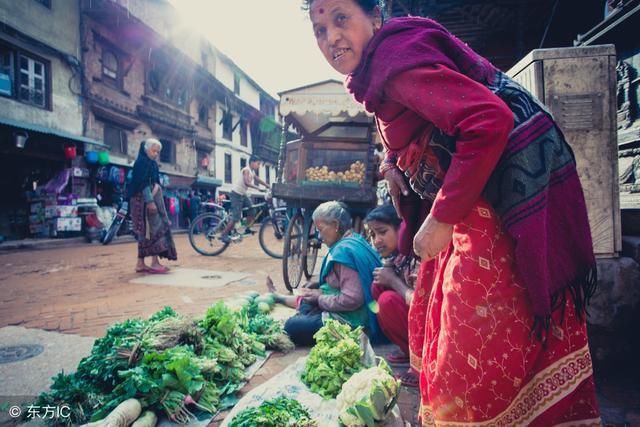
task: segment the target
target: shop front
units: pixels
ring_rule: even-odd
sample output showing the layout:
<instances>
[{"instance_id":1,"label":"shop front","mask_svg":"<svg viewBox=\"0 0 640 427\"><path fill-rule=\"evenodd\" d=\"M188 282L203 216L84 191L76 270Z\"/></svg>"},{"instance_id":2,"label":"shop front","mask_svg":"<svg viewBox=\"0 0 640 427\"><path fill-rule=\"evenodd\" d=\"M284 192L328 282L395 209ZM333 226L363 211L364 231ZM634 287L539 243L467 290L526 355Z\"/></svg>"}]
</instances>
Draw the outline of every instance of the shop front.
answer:
<instances>
[{"instance_id":1,"label":"shop front","mask_svg":"<svg viewBox=\"0 0 640 427\"><path fill-rule=\"evenodd\" d=\"M103 148L103 144L83 137L73 135L54 129L3 118L0 121L0 180L3 190L0 194L3 200L0 204L0 240L72 235L81 231L81 223L75 208L63 208L77 204L77 200L86 197L90 194L87 169L83 159L86 150Z\"/></svg>"}]
</instances>

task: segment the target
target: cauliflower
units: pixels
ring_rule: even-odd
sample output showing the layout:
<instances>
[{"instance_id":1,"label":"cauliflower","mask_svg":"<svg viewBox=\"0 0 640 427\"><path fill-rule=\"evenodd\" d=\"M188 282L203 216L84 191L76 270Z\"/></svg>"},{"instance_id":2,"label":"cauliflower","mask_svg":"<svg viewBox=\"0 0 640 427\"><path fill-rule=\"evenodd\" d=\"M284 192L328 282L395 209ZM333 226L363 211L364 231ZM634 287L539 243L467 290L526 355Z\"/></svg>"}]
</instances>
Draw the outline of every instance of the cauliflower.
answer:
<instances>
[{"instance_id":1,"label":"cauliflower","mask_svg":"<svg viewBox=\"0 0 640 427\"><path fill-rule=\"evenodd\" d=\"M385 361L381 359L379 365L359 372L353 375L348 381L343 384L341 391L337 397L337 406L341 423L349 427L359 427L363 426L372 427L378 422L383 420L395 402L399 391L399 382L390 374L390 370Z\"/></svg>"}]
</instances>

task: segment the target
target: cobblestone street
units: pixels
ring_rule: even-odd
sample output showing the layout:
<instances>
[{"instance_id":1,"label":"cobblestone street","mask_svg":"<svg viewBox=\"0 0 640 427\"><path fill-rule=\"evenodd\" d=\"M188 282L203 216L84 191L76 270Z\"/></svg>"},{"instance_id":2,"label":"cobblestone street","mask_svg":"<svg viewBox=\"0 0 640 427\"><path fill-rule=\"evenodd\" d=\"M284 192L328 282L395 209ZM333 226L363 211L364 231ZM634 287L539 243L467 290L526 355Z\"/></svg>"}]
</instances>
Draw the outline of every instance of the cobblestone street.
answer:
<instances>
[{"instance_id":1,"label":"cobblestone street","mask_svg":"<svg viewBox=\"0 0 640 427\"><path fill-rule=\"evenodd\" d=\"M23 251L0 252L0 285L2 289L0 300L0 328L7 326L18 326L89 337L101 337L112 323L135 317L147 317L168 304L181 314L201 316L211 304L220 299L233 298L236 294L249 290L265 291L264 279L269 274L284 292L281 260L270 258L262 252L254 235L216 257L203 257L192 249L185 234L175 236L179 260L169 264L172 268L175 279L168 285L135 283L141 280L168 280L171 276L146 276L134 272L137 249L135 242L116 242L107 246L96 244L76 244L58 248ZM639 394L632 376L626 376L615 370L595 373L603 418L607 426L640 426ZM307 353L307 348L285 355L274 353L243 390L243 394L266 381ZM211 273L204 277L242 277L222 285L207 287L194 287L190 280L194 276L182 273L185 269L207 270ZM402 387L399 403L405 420L415 423L418 403L418 391ZM218 426L224 417L224 413L216 417L210 425ZM390 349L380 348L376 352L383 354Z\"/></svg>"},{"instance_id":2,"label":"cobblestone street","mask_svg":"<svg viewBox=\"0 0 640 427\"><path fill-rule=\"evenodd\" d=\"M146 317L168 304L181 313L193 315L203 314L207 307L217 300L231 297L240 292L252 289L264 291L263 282L268 273L277 283L281 283L282 261L271 258L264 254L257 243L257 237L253 236L230 248L219 257L205 257L198 254L191 248L186 235L175 235L179 261L167 264L174 268L204 269L219 272L241 272L249 274L245 279L220 287L214 288L190 287L188 283L182 283L178 286L160 286L129 283L143 275L134 272L137 249L136 243L116 243L106 246L95 244L78 245L71 247L23 252L0 253L2 293L0 305L0 326L14 325L88 336L102 336L111 323L134 317Z\"/></svg>"}]
</instances>

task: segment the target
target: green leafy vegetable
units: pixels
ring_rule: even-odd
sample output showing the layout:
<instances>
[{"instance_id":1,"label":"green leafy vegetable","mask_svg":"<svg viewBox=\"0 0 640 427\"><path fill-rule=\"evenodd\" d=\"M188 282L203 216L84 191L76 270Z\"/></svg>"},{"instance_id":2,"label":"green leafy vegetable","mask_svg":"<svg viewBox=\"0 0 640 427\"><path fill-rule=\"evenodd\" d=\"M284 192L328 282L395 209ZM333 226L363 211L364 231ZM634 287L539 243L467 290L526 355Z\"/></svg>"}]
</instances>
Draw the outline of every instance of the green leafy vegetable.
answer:
<instances>
[{"instance_id":1,"label":"green leafy vegetable","mask_svg":"<svg viewBox=\"0 0 640 427\"><path fill-rule=\"evenodd\" d=\"M358 328L352 330L350 326L334 320L328 320L325 324L314 336L316 343L309 354L301 380L313 391L326 398L335 398L340 391L343 384L355 373L364 368L362 361L363 353L359 344L359 339L362 329Z\"/></svg>"},{"instance_id":2,"label":"green leafy vegetable","mask_svg":"<svg viewBox=\"0 0 640 427\"><path fill-rule=\"evenodd\" d=\"M265 401L259 406L245 409L235 416L229 424L229 427L282 427L286 426L293 427L309 427L318 426L317 421L312 420L307 410L297 401L283 396L280 396L272 400Z\"/></svg>"}]
</instances>

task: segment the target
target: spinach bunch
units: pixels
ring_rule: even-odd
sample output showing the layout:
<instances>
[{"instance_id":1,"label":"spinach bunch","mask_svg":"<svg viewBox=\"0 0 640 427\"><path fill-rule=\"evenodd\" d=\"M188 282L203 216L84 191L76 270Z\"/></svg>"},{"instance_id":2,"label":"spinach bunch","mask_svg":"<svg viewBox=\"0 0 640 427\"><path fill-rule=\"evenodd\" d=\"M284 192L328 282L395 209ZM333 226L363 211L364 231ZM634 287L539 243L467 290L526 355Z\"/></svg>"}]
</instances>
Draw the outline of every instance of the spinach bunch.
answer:
<instances>
[{"instance_id":1,"label":"spinach bunch","mask_svg":"<svg viewBox=\"0 0 640 427\"><path fill-rule=\"evenodd\" d=\"M261 406L248 408L242 411L233 418L228 427L281 427L285 426L292 427L308 427L317 426L317 422L312 420L307 410L297 401L284 396L280 396L272 400L262 402Z\"/></svg>"}]
</instances>

